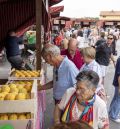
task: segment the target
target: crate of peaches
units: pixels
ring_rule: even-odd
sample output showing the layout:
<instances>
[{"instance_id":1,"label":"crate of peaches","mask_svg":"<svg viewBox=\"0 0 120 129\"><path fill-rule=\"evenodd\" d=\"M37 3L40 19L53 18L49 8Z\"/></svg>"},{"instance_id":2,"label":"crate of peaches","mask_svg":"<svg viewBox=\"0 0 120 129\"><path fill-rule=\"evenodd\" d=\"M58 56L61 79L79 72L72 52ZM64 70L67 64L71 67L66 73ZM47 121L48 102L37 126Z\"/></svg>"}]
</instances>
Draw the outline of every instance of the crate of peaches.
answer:
<instances>
[{"instance_id":1,"label":"crate of peaches","mask_svg":"<svg viewBox=\"0 0 120 129\"><path fill-rule=\"evenodd\" d=\"M36 108L37 102L37 80L32 80L34 81L10 81L6 84L5 85L1 85L0 90L0 113L4 113L8 112L12 113L13 112L32 112L34 113Z\"/></svg>"},{"instance_id":2,"label":"crate of peaches","mask_svg":"<svg viewBox=\"0 0 120 129\"><path fill-rule=\"evenodd\" d=\"M34 116L30 113L3 113L5 114L0 114L0 126L4 126L4 125L8 124L12 125L14 129L27 129L29 126L29 128L33 128L34 126L33 127L34 122L33 124L34 120L33 119Z\"/></svg>"},{"instance_id":3,"label":"crate of peaches","mask_svg":"<svg viewBox=\"0 0 120 129\"><path fill-rule=\"evenodd\" d=\"M31 80L36 79L40 80L41 79L42 71L41 69L41 71L39 70L35 71L37 70L29 71L31 70L17 70L13 69L10 73L9 81L10 80Z\"/></svg>"}]
</instances>

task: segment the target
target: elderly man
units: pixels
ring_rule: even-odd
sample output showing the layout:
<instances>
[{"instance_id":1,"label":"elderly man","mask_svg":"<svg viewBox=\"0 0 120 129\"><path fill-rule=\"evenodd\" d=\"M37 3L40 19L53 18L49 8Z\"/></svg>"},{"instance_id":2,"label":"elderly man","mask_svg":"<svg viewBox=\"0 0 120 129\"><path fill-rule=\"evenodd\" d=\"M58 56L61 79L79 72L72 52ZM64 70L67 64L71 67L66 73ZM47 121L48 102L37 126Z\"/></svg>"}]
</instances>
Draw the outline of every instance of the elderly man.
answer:
<instances>
[{"instance_id":1,"label":"elderly man","mask_svg":"<svg viewBox=\"0 0 120 129\"><path fill-rule=\"evenodd\" d=\"M39 90L45 90L49 89L53 87L53 95L55 102L55 104L59 103L63 95L68 88L73 87L76 82L75 76L76 77L79 71L78 70L72 61L71 61L66 57L68 56L64 57L61 55L60 54L60 50L57 46L50 44L46 44L43 49L42 51L42 55L46 62L51 65L54 66L53 75L53 81L52 81L47 84L43 86L39 86L38 89Z\"/></svg>"},{"instance_id":2,"label":"elderly man","mask_svg":"<svg viewBox=\"0 0 120 129\"><path fill-rule=\"evenodd\" d=\"M84 63L80 52L77 48L77 40L72 38L69 40L68 47L69 48L61 51L61 55L65 55L75 64L78 69L80 69Z\"/></svg>"}]
</instances>

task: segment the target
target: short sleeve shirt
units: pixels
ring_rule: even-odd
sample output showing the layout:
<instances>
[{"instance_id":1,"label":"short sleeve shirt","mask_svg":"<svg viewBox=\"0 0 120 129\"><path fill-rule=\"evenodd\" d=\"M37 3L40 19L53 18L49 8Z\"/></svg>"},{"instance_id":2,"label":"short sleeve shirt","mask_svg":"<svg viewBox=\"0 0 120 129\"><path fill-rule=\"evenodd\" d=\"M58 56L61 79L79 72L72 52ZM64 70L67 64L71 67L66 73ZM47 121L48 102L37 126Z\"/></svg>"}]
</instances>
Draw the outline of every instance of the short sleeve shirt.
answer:
<instances>
[{"instance_id":1,"label":"short sleeve shirt","mask_svg":"<svg viewBox=\"0 0 120 129\"><path fill-rule=\"evenodd\" d=\"M56 69L54 69L53 74L53 97L57 100L61 100L62 97L67 89L74 86L76 82L76 76L78 75L79 71L73 62L68 59L67 56L66 56L57 70L58 71L58 75L56 75ZM57 78L55 77L58 76Z\"/></svg>"},{"instance_id":2,"label":"short sleeve shirt","mask_svg":"<svg viewBox=\"0 0 120 129\"><path fill-rule=\"evenodd\" d=\"M80 72L84 70L92 70L97 73L100 79L99 83L100 82L102 82L102 71L100 66L94 59L91 63L87 64L85 64L81 67Z\"/></svg>"},{"instance_id":3,"label":"short sleeve shirt","mask_svg":"<svg viewBox=\"0 0 120 129\"><path fill-rule=\"evenodd\" d=\"M108 66L109 64L112 51L112 50L111 46L108 46L107 43L103 43L102 42L101 47L96 47L96 61L101 65Z\"/></svg>"}]
</instances>

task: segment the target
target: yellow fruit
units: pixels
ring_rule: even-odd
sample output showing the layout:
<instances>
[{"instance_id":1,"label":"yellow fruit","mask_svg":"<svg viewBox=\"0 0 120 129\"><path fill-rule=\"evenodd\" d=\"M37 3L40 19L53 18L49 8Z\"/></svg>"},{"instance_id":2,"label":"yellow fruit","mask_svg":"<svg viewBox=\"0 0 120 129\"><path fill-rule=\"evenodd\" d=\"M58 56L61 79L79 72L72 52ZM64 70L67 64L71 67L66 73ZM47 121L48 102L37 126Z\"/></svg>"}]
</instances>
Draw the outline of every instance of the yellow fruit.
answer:
<instances>
[{"instance_id":1,"label":"yellow fruit","mask_svg":"<svg viewBox=\"0 0 120 129\"><path fill-rule=\"evenodd\" d=\"M34 73L36 77L37 77L41 74L37 71L33 71L33 73Z\"/></svg>"},{"instance_id":2,"label":"yellow fruit","mask_svg":"<svg viewBox=\"0 0 120 129\"><path fill-rule=\"evenodd\" d=\"M9 116L9 120L17 120L17 115L15 114L10 114Z\"/></svg>"},{"instance_id":3,"label":"yellow fruit","mask_svg":"<svg viewBox=\"0 0 120 129\"><path fill-rule=\"evenodd\" d=\"M26 94L22 93L18 93L16 96L16 100L25 100L26 98Z\"/></svg>"},{"instance_id":4,"label":"yellow fruit","mask_svg":"<svg viewBox=\"0 0 120 129\"><path fill-rule=\"evenodd\" d=\"M0 93L0 100L4 100L5 95L2 93Z\"/></svg>"},{"instance_id":5,"label":"yellow fruit","mask_svg":"<svg viewBox=\"0 0 120 129\"><path fill-rule=\"evenodd\" d=\"M21 70L21 72L25 72L25 70Z\"/></svg>"},{"instance_id":6,"label":"yellow fruit","mask_svg":"<svg viewBox=\"0 0 120 129\"><path fill-rule=\"evenodd\" d=\"M20 114L19 116L18 114L18 119L22 120L26 119L26 116L24 114Z\"/></svg>"},{"instance_id":7,"label":"yellow fruit","mask_svg":"<svg viewBox=\"0 0 120 129\"><path fill-rule=\"evenodd\" d=\"M19 89L19 93L25 93L26 95L27 91L25 88L21 88L23 89Z\"/></svg>"},{"instance_id":8,"label":"yellow fruit","mask_svg":"<svg viewBox=\"0 0 120 129\"><path fill-rule=\"evenodd\" d=\"M27 72L32 76L35 74L31 71Z\"/></svg>"},{"instance_id":9,"label":"yellow fruit","mask_svg":"<svg viewBox=\"0 0 120 129\"><path fill-rule=\"evenodd\" d=\"M21 77L25 77L26 76L22 73L19 73L20 78Z\"/></svg>"},{"instance_id":10,"label":"yellow fruit","mask_svg":"<svg viewBox=\"0 0 120 129\"><path fill-rule=\"evenodd\" d=\"M18 91L19 90L24 88L24 85L22 84L18 84L17 87Z\"/></svg>"},{"instance_id":11,"label":"yellow fruit","mask_svg":"<svg viewBox=\"0 0 120 129\"><path fill-rule=\"evenodd\" d=\"M8 120L8 115L4 114L2 115L1 116L1 120Z\"/></svg>"},{"instance_id":12,"label":"yellow fruit","mask_svg":"<svg viewBox=\"0 0 120 129\"><path fill-rule=\"evenodd\" d=\"M10 84L9 87L12 88L16 88L16 84Z\"/></svg>"},{"instance_id":13,"label":"yellow fruit","mask_svg":"<svg viewBox=\"0 0 120 129\"><path fill-rule=\"evenodd\" d=\"M28 81L27 80L26 85L32 85L34 83L32 82Z\"/></svg>"},{"instance_id":14,"label":"yellow fruit","mask_svg":"<svg viewBox=\"0 0 120 129\"><path fill-rule=\"evenodd\" d=\"M18 84L25 84L25 82L21 81L19 81Z\"/></svg>"},{"instance_id":15,"label":"yellow fruit","mask_svg":"<svg viewBox=\"0 0 120 129\"><path fill-rule=\"evenodd\" d=\"M2 93L4 96L4 97L9 93L5 92L2 92Z\"/></svg>"},{"instance_id":16,"label":"yellow fruit","mask_svg":"<svg viewBox=\"0 0 120 129\"><path fill-rule=\"evenodd\" d=\"M5 97L5 100L15 100L16 94L12 93L8 93Z\"/></svg>"},{"instance_id":17,"label":"yellow fruit","mask_svg":"<svg viewBox=\"0 0 120 129\"><path fill-rule=\"evenodd\" d=\"M26 85L24 88L28 91L26 92L30 92L32 88L32 85Z\"/></svg>"},{"instance_id":18,"label":"yellow fruit","mask_svg":"<svg viewBox=\"0 0 120 129\"><path fill-rule=\"evenodd\" d=\"M10 87L8 85L4 85L2 88L2 92L8 92L9 94L10 90Z\"/></svg>"},{"instance_id":19,"label":"yellow fruit","mask_svg":"<svg viewBox=\"0 0 120 129\"><path fill-rule=\"evenodd\" d=\"M15 87L16 88L10 88L10 93L18 93L19 90Z\"/></svg>"},{"instance_id":20,"label":"yellow fruit","mask_svg":"<svg viewBox=\"0 0 120 129\"><path fill-rule=\"evenodd\" d=\"M26 95L26 99L31 99L31 97L30 93L27 93Z\"/></svg>"},{"instance_id":21,"label":"yellow fruit","mask_svg":"<svg viewBox=\"0 0 120 129\"><path fill-rule=\"evenodd\" d=\"M27 115L26 113L26 118L29 119L31 119L31 114L29 112Z\"/></svg>"},{"instance_id":22,"label":"yellow fruit","mask_svg":"<svg viewBox=\"0 0 120 129\"><path fill-rule=\"evenodd\" d=\"M16 72L15 77L19 78L21 76L17 73Z\"/></svg>"},{"instance_id":23,"label":"yellow fruit","mask_svg":"<svg viewBox=\"0 0 120 129\"><path fill-rule=\"evenodd\" d=\"M36 72L36 75L37 77L41 75L40 74L39 72Z\"/></svg>"},{"instance_id":24,"label":"yellow fruit","mask_svg":"<svg viewBox=\"0 0 120 129\"><path fill-rule=\"evenodd\" d=\"M27 74L26 77L31 77L31 75L29 74Z\"/></svg>"},{"instance_id":25,"label":"yellow fruit","mask_svg":"<svg viewBox=\"0 0 120 129\"><path fill-rule=\"evenodd\" d=\"M22 73L26 76L28 73L25 71Z\"/></svg>"}]
</instances>

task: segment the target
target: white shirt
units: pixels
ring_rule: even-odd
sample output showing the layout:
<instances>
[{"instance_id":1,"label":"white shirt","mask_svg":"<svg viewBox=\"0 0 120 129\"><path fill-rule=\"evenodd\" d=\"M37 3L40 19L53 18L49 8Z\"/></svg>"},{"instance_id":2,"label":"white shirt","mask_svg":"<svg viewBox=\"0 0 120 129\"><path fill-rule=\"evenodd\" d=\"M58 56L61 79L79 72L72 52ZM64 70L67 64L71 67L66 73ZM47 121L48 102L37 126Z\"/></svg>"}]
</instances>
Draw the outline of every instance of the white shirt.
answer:
<instances>
[{"instance_id":1,"label":"white shirt","mask_svg":"<svg viewBox=\"0 0 120 129\"><path fill-rule=\"evenodd\" d=\"M85 39L86 38L78 36L77 38L78 44L78 48L84 48L85 46L84 47Z\"/></svg>"},{"instance_id":2,"label":"white shirt","mask_svg":"<svg viewBox=\"0 0 120 129\"><path fill-rule=\"evenodd\" d=\"M102 129L105 125L109 125L109 123L107 109L105 102L98 96L96 94L96 98L95 101L93 105L93 128L96 129ZM62 110L64 110L70 98L76 90L74 87L73 88L69 88L65 93L64 96L63 96L61 101L59 105L58 103L58 107ZM76 116L75 121L77 117L78 118L79 118L81 114L81 111L78 110L77 109L75 114ZM74 120L74 117L73 118Z\"/></svg>"},{"instance_id":3,"label":"white shirt","mask_svg":"<svg viewBox=\"0 0 120 129\"><path fill-rule=\"evenodd\" d=\"M91 70L97 73L100 79L99 83L103 82L102 81L102 71L100 66L94 59L91 63L87 64L86 63L81 67L80 72L84 70Z\"/></svg>"}]
</instances>

